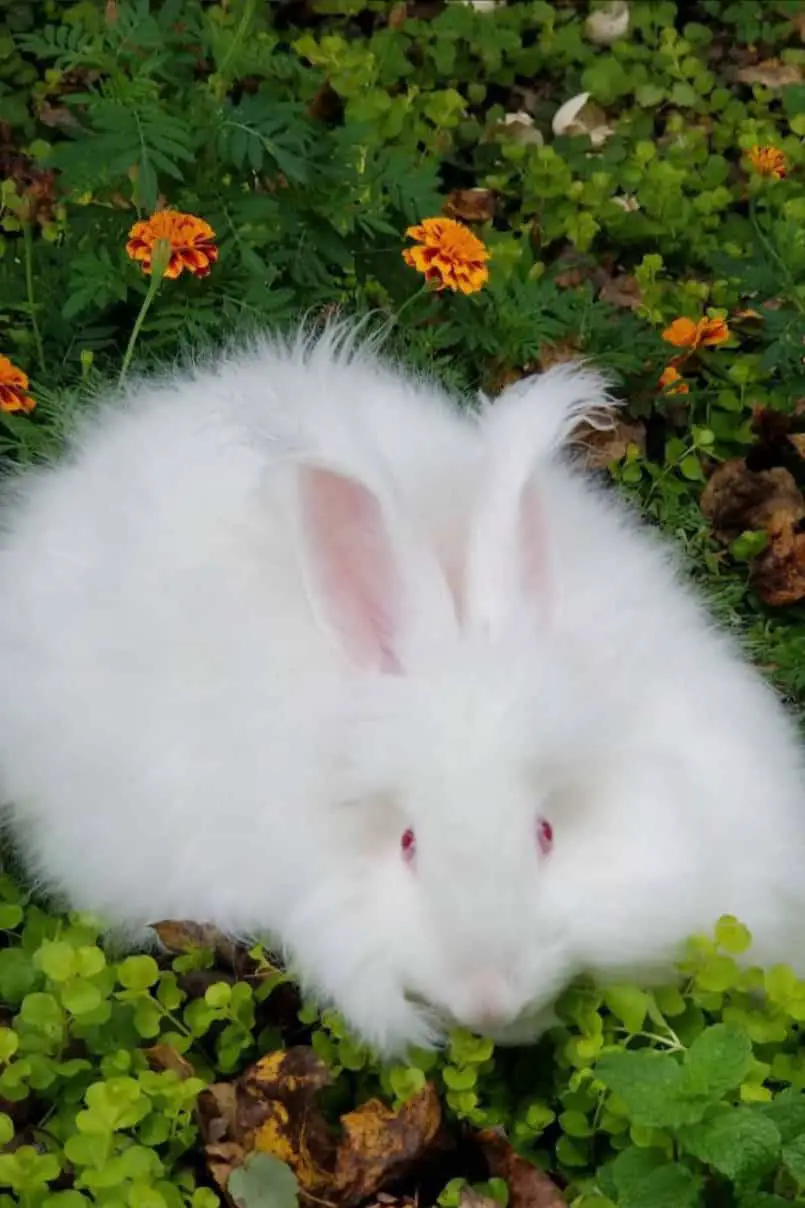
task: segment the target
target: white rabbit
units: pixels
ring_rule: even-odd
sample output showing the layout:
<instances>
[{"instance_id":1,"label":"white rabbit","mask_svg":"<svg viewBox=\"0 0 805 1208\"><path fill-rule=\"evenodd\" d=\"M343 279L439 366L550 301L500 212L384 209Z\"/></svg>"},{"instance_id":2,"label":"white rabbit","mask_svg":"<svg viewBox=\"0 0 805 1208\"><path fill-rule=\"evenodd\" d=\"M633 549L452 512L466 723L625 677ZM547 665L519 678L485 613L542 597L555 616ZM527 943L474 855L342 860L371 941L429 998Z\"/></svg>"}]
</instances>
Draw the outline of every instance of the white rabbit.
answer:
<instances>
[{"instance_id":1,"label":"white rabbit","mask_svg":"<svg viewBox=\"0 0 805 1208\"><path fill-rule=\"evenodd\" d=\"M23 476L7 495L0 557L0 779L32 874L76 908L93 910L134 943L160 917L195 918L240 936L269 931L285 946L309 989L341 1010L358 1033L385 1053L435 1041L447 1019L515 1038L577 972L646 978L666 969L682 939L731 911L752 927L761 959L799 960L805 875L805 801L796 733L771 691L709 623L681 585L666 554L617 501L591 486L557 451L578 420L609 402L601 378L564 366L513 388L478 416L460 410L430 383L409 379L333 327L320 340L268 341L204 367L135 385L82 426L67 458Z\"/></svg>"}]
</instances>

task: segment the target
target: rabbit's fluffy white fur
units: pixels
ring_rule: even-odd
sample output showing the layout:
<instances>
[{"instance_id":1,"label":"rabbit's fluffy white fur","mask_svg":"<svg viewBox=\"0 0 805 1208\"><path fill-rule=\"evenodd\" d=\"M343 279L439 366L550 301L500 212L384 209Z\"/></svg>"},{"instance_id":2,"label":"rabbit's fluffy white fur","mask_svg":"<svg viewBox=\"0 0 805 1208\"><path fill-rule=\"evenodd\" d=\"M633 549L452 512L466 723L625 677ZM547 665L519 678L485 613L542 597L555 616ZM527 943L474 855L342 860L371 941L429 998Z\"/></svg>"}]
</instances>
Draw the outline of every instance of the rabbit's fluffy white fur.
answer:
<instances>
[{"instance_id":1,"label":"rabbit's fluffy white fur","mask_svg":"<svg viewBox=\"0 0 805 1208\"><path fill-rule=\"evenodd\" d=\"M647 980L665 971L685 936L711 928L721 913L737 914L755 933L754 959L802 964L805 833L802 762L793 726L775 696L684 588L668 552L611 496L570 466L560 448L577 420L609 403L603 381L590 370L563 366L521 383L476 414L382 361L370 347L333 326L320 338L259 342L208 365L135 384L81 426L65 459L21 476L7 493L0 561L0 775L12 822L34 877L76 907L101 914L133 943L161 917L207 920L234 934L272 933L283 944L310 990L338 1007L362 1036L385 1051L434 1040L448 1019L514 1036L579 972Z\"/></svg>"}]
</instances>

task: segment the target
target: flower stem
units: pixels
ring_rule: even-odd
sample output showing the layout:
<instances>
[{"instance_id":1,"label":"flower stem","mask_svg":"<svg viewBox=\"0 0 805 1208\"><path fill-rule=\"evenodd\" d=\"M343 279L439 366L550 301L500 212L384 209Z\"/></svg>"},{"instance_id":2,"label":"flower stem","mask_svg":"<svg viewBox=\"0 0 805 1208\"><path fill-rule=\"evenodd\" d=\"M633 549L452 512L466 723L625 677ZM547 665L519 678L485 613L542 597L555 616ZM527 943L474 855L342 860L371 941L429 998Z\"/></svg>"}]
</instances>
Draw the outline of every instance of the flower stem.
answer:
<instances>
[{"instance_id":1,"label":"flower stem","mask_svg":"<svg viewBox=\"0 0 805 1208\"><path fill-rule=\"evenodd\" d=\"M389 316L382 328L384 336L387 336L397 325L404 312L414 303L424 295L435 292L429 283L425 282L420 288L407 298L396 313Z\"/></svg>"},{"instance_id":2,"label":"flower stem","mask_svg":"<svg viewBox=\"0 0 805 1208\"><path fill-rule=\"evenodd\" d=\"M31 322L40 370L44 374L46 368L43 343L37 317L33 275L33 242L30 222L26 220L23 225L24 262L27 298Z\"/></svg>"},{"instance_id":3,"label":"flower stem","mask_svg":"<svg viewBox=\"0 0 805 1208\"><path fill-rule=\"evenodd\" d=\"M118 387L122 386L127 374L135 347L144 321L160 287L162 280L162 274L152 273L148 289L134 324L124 356L118 380Z\"/></svg>"}]
</instances>

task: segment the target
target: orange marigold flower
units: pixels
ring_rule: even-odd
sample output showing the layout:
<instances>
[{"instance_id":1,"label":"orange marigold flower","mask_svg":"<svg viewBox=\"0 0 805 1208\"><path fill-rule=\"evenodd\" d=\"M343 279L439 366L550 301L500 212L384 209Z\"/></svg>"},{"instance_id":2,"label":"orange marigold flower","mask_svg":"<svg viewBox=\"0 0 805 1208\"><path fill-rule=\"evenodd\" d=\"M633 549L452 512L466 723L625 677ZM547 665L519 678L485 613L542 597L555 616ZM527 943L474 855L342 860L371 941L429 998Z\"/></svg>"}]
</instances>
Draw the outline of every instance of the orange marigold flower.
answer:
<instances>
[{"instance_id":1,"label":"orange marigold flower","mask_svg":"<svg viewBox=\"0 0 805 1208\"><path fill-rule=\"evenodd\" d=\"M28 376L11 362L6 356L0 355L0 412L9 413L30 413L36 406L35 400L27 393L29 382Z\"/></svg>"},{"instance_id":2,"label":"orange marigold flower","mask_svg":"<svg viewBox=\"0 0 805 1208\"><path fill-rule=\"evenodd\" d=\"M729 339L730 334L727 322L722 319L703 318L696 322L688 318L682 317L675 320L662 334L664 340L677 347L693 351L701 346L720 345Z\"/></svg>"},{"instance_id":3,"label":"orange marigold flower","mask_svg":"<svg viewBox=\"0 0 805 1208\"><path fill-rule=\"evenodd\" d=\"M129 233L126 251L131 259L140 263L145 273L150 275L156 243L163 240L170 247L170 257L163 276L176 279L185 269L196 276L201 277L208 275L218 256L218 249L214 242L215 232L207 222L193 215L167 209L155 212L149 219L135 223Z\"/></svg>"},{"instance_id":4,"label":"orange marigold flower","mask_svg":"<svg viewBox=\"0 0 805 1208\"><path fill-rule=\"evenodd\" d=\"M747 153L747 157L753 169L758 175L770 177L778 180L783 178L787 173L789 165L785 153L775 147L755 145Z\"/></svg>"},{"instance_id":5,"label":"orange marigold flower","mask_svg":"<svg viewBox=\"0 0 805 1208\"><path fill-rule=\"evenodd\" d=\"M674 365L668 365L659 378L659 386L669 394L685 394L689 393L689 385L684 380Z\"/></svg>"},{"instance_id":6,"label":"orange marigold flower","mask_svg":"<svg viewBox=\"0 0 805 1208\"><path fill-rule=\"evenodd\" d=\"M487 264L490 254L483 242L463 224L453 219L440 217L426 219L419 225L410 227L405 234L421 245L404 250L402 254L406 264L415 269L440 290L447 288L467 294L477 292L486 284L489 274Z\"/></svg>"}]
</instances>

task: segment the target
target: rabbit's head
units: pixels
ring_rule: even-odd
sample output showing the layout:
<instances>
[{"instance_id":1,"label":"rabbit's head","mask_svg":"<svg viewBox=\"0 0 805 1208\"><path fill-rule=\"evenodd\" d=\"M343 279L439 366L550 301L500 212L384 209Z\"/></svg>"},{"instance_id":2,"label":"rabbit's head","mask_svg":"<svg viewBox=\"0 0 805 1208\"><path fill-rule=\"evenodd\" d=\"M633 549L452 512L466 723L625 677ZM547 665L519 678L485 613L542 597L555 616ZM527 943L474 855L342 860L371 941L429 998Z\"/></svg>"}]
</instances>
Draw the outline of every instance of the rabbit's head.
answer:
<instances>
[{"instance_id":1,"label":"rabbit's head","mask_svg":"<svg viewBox=\"0 0 805 1208\"><path fill-rule=\"evenodd\" d=\"M450 585L425 536L416 532L387 487L379 492L355 476L319 465L298 467L300 510L310 601L333 632L352 668L339 783L344 824L364 860L372 890L364 926L385 944L384 963L393 963L401 990L426 1003L442 1018L476 1028L498 1032L553 997L573 971L559 921L551 918L543 902L554 849L579 805L581 753L587 768L605 727L551 626L550 539L534 466L558 441L544 418L527 451L521 424L510 456L515 426L502 412L523 409L517 397L482 416L477 432L482 447L475 512L466 518L462 583ZM565 373L564 419L581 398L601 404L603 387L593 375Z\"/></svg>"}]
</instances>

